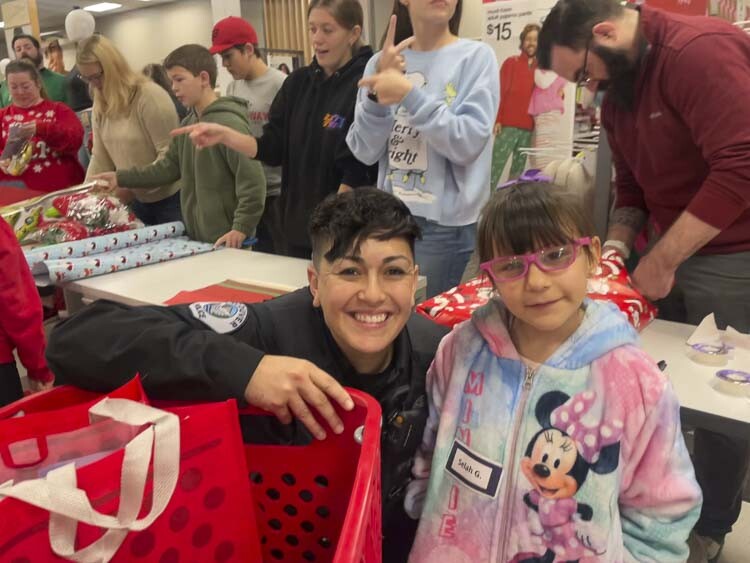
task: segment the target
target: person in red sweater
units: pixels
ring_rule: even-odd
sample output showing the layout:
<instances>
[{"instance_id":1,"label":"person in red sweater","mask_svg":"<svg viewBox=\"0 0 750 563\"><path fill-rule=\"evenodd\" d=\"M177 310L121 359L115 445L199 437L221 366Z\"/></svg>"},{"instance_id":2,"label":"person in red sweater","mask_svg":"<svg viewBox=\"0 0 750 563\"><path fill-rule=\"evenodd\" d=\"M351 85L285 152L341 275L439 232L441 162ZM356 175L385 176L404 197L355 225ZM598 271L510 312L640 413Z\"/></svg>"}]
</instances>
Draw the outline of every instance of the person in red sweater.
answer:
<instances>
[{"instance_id":1,"label":"person in red sweater","mask_svg":"<svg viewBox=\"0 0 750 563\"><path fill-rule=\"evenodd\" d=\"M669 298L681 305L671 319L696 324L712 311L720 328L730 325L742 332L750 332L750 114L746 107L750 94L750 37L734 26L717 18L677 16L645 6L624 8L617 0L560 0L546 19L539 38L539 64L593 90L606 89L601 120L607 131L616 171L616 206L604 247L615 248L626 254L648 218L661 235L632 273L633 283L650 299ZM695 433L695 470L704 494L704 505L692 539L699 560L715 562L741 508L742 486L750 465L750 442L747 438L731 437L698 428Z\"/></svg>"},{"instance_id":2,"label":"person in red sweater","mask_svg":"<svg viewBox=\"0 0 750 563\"><path fill-rule=\"evenodd\" d=\"M538 24L527 24L520 35L520 54L506 59L501 66L500 75L500 103L494 130L496 136L493 149L491 183L493 189L497 186L508 160L512 157L509 179L515 179L524 171L526 157L519 149L530 147L534 123L528 111L534 87L534 73L537 67L536 56L538 35L540 28Z\"/></svg>"},{"instance_id":3,"label":"person in red sweater","mask_svg":"<svg viewBox=\"0 0 750 563\"><path fill-rule=\"evenodd\" d=\"M0 217L0 407L24 396L13 352L17 350L20 360L26 369L32 391L40 391L51 386L54 378L47 366L44 355L45 347L45 336L42 323L43 319L42 305L30 270L12 229L4 220Z\"/></svg>"},{"instance_id":4,"label":"person in red sweater","mask_svg":"<svg viewBox=\"0 0 750 563\"><path fill-rule=\"evenodd\" d=\"M26 60L22 59L10 62L5 69L12 104L0 110L0 147L4 148L8 138L10 126L15 123L21 123L33 133L30 142L33 148L28 164L20 175L11 174L7 161L0 162L0 185L9 185L47 192L51 192L81 183L86 175L77 157L77 153L83 142L83 128L75 113L63 103L51 101L44 98L41 77L37 68Z\"/></svg>"}]
</instances>

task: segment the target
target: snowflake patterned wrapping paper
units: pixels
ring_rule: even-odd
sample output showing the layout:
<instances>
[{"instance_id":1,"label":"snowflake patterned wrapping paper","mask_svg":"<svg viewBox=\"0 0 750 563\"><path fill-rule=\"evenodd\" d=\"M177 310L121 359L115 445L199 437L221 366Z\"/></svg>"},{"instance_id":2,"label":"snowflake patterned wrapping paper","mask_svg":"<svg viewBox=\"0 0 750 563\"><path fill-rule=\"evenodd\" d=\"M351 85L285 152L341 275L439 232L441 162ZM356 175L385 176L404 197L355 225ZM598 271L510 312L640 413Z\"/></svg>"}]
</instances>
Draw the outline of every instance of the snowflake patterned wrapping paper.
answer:
<instances>
[{"instance_id":1,"label":"snowflake patterned wrapping paper","mask_svg":"<svg viewBox=\"0 0 750 563\"><path fill-rule=\"evenodd\" d=\"M182 236L186 232L183 222L172 222L137 229L129 231L115 233L69 242L26 250L24 254L31 270L34 275L43 274L46 270L43 262L51 260L71 260L112 251L120 250L139 245Z\"/></svg>"},{"instance_id":2,"label":"snowflake patterned wrapping paper","mask_svg":"<svg viewBox=\"0 0 750 563\"><path fill-rule=\"evenodd\" d=\"M90 277L131 269L213 251L213 245L189 240L185 237L177 236L184 232L184 224L176 222L110 235L42 248L26 253L26 258L39 285L68 282Z\"/></svg>"}]
</instances>

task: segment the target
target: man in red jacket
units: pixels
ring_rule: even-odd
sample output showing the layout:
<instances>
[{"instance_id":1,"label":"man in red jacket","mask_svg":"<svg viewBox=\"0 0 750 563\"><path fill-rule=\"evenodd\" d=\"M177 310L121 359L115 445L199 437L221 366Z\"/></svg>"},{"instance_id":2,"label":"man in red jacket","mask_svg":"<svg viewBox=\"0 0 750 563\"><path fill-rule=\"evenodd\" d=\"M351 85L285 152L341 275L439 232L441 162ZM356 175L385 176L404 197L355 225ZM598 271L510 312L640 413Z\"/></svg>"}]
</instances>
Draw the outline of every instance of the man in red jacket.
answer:
<instances>
[{"instance_id":1,"label":"man in red jacket","mask_svg":"<svg viewBox=\"0 0 750 563\"><path fill-rule=\"evenodd\" d=\"M526 156L520 153L518 149L530 147L533 127L533 121L528 110L534 86L534 72L537 66L536 57L538 35L540 28L537 24L527 24L520 35L520 54L506 59L502 64L500 72L500 86L501 90L500 103L494 130L496 137L493 149L491 187L495 188L507 163L508 159L512 157L509 179L514 179L522 173L525 165Z\"/></svg>"},{"instance_id":2,"label":"man in red jacket","mask_svg":"<svg viewBox=\"0 0 750 563\"><path fill-rule=\"evenodd\" d=\"M605 93L601 120L608 134L616 171L616 206L605 245L628 255L634 239L648 219L661 235L635 269L632 280L649 299L665 298L673 287L684 309L676 320L697 324L712 311L721 329L728 324L743 332L750 332L750 114L745 105L750 96L750 37L731 24L714 18L671 15L648 7L624 7L616 0L559 0L545 21L539 40L539 64L570 80ZM703 561L717 561L724 539L739 515L743 482L750 464L750 444L746 437L734 438L700 429L695 432L695 469L704 493L703 509L695 530L694 544L703 550Z\"/></svg>"},{"instance_id":3,"label":"man in red jacket","mask_svg":"<svg viewBox=\"0 0 750 563\"><path fill-rule=\"evenodd\" d=\"M0 216L0 407L24 396L13 352L15 348L27 372L32 391L39 391L51 386L54 378L48 368L44 357L45 343L45 336L42 324L43 318L42 305L34 281L23 253L10 226Z\"/></svg>"}]
</instances>

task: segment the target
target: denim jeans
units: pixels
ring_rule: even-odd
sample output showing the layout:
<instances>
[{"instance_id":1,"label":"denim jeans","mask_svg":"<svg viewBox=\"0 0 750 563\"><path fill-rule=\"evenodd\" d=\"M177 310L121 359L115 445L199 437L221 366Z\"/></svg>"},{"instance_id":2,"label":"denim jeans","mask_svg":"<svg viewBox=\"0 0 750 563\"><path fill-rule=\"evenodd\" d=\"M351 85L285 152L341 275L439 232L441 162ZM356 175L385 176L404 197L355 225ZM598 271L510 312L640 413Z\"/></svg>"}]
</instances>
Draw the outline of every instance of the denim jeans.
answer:
<instances>
[{"instance_id":1,"label":"denim jeans","mask_svg":"<svg viewBox=\"0 0 750 563\"><path fill-rule=\"evenodd\" d=\"M131 206L134 213L145 225L154 225L182 220L180 204L180 191L166 198L156 202L150 203L146 203L134 200Z\"/></svg>"},{"instance_id":2,"label":"denim jeans","mask_svg":"<svg viewBox=\"0 0 750 563\"><path fill-rule=\"evenodd\" d=\"M695 255L684 262L677 271L675 290L659 305L661 318L698 325L707 314L714 313L718 327L722 329L729 325L744 333L750 332L750 251L724 255ZM730 532L741 511L743 484L750 466L750 437L730 436L696 427L694 447L694 465L698 482L702 489L704 497L701 514L695 528L698 534L711 537L719 541Z\"/></svg>"},{"instance_id":3,"label":"denim jeans","mask_svg":"<svg viewBox=\"0 0 750 563\"><path fill-rule=\"evenodd\" d=\"M444 226L417 216L417 222L422 230L422 240L416 242L416 261L419 266L420 274L427 276L427 299L450 289L459 284L466 265L474 249L476 240L476 223L457 227Z\"/></svg>"}]
</instances>

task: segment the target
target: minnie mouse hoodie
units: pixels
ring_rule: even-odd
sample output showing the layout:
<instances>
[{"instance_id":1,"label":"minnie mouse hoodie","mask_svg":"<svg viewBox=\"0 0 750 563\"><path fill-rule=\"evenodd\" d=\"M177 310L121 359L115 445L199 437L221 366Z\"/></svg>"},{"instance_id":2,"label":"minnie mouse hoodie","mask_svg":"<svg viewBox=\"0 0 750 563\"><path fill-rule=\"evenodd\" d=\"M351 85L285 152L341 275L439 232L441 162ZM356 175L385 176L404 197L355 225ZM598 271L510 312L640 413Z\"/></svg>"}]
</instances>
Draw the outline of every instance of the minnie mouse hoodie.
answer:
<instances>
[{"instance_id":1,"label":"minnie mouse hoodie","mask_svg":"<svg viewBox=\"0 0 750 563\"><path fill-rule=\"evenodd\" d=\"M427 377L429 418L406 499L407 513L421 520L409 562L449 563L660 562L684 561L688 556L687 537L700 512L701 494L680 430L678 402L667 379L637 343L637 334L612 304L585 301L585 317L578 329L545 363L533 369L521 360L507 330L509 314L498 300L492 300L442 341Z\"/></svg>"}]
</instances>

